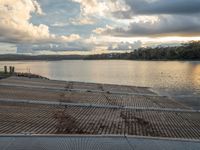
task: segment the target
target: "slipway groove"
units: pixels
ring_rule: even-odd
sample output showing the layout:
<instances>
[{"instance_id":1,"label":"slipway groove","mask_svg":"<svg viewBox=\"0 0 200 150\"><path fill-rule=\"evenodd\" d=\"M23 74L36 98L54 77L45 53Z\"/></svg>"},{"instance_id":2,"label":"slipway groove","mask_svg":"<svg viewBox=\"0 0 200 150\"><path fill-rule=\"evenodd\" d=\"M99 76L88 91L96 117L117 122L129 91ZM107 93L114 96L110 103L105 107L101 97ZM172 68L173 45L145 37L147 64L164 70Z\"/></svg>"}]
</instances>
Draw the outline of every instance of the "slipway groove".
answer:
<instances>
[{"instance_id":1,"label":"slipway groove","mask_svg":"<svg viewBox=\"0 0 200 150\"><path fill-rule=\"evenodd\" d=\"M190 139L200 139L200 114L199 110L193 110L190 108L167 97L157 95L147 88L145 87L136 87L115 85L73 82L56 81L52 80L12 77L0 81L0 134L44 134L69 135L73 134L86 135L122 135L171 138Z\"/></svg>"}]
</instances>

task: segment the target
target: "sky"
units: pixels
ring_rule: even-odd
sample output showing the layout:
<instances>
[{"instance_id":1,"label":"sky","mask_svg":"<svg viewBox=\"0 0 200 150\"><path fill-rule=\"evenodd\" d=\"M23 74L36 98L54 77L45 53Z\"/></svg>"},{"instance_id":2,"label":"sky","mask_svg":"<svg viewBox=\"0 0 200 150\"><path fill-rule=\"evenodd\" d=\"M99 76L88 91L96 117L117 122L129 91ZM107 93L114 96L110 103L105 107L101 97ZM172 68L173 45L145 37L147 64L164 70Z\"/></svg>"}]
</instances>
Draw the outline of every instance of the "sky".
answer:
<instances>
[{"instance_id":1,"label":"sky","mask_svg":"<svg viewBox=\"0 0 200 150\"><path fill-rule=\"evenodd\" d=\"M181 43L193 40L200 40L200 0L0 0L0 54L13 53L42 54L86 54L95 53L131 51L140 47L153 46L169 46L178 45Z\"/></svg>"}]
</instances>

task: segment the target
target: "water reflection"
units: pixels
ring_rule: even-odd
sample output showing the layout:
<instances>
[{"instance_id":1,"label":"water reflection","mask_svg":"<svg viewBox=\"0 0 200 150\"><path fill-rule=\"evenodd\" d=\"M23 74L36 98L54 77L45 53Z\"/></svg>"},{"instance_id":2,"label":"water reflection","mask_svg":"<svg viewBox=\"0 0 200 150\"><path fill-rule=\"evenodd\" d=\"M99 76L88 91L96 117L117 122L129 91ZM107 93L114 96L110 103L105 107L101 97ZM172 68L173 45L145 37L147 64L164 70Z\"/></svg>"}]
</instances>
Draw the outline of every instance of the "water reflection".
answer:
<instances>
[{"instance_id":1,"label":"water reflection","mask_svg":"<svg viewBox=\"0 0 200 150\"><path fill-rule=\"evenodd\" d=\"M192 76L193 84L194 84L196 88L196 92L200 95L200 87L199 89L200 85L200 65L196 65L193 67Z\"/></svg>"},{"instance_id":2,"label":"water reflection","mask_svg":"<svg viewBox=\"0 0 200 150\"><path fill-rule=\"evenodd\" d=\"M196 94L200 95L200 61L193 62L169 61L134 61L112 60L85 61L81 60L70 60L68 61L30 61L0 62L0 68L5 65L14 65L17 71L26 72L30 69L31 72L45 76L52 79L62 80L79 81L89 82L108 83L128 85L143 86L154 87L152 88L161 89L171 94L179 95L184 94Z\"/></svg>"}]
</instances>

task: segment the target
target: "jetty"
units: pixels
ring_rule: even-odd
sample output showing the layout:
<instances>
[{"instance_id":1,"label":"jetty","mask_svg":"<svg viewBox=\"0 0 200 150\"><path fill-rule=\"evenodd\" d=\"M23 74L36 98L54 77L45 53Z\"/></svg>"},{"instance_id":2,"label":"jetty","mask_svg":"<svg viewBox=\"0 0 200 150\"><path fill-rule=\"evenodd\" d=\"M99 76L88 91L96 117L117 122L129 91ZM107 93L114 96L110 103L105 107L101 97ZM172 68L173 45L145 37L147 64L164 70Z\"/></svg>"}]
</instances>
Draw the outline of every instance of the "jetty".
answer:
<instances>
[{"instance_id":1,"label":"jetty","mask_svg":"<svg viewBox=\"0 0 200 150\"><path fill-rule=\"evenodd\" d=\"M174 149L200 149L200 111L192 108L169 97L159 95L149 87L140 87L104 84L64 81L51 80L44 78L21 77L12 76L0 80L0 149L10 150L14 147L20 146L25 149L31 145L32 147L40 145L49 149L128 149L133 150L146 149L159 149L163 147Z\"/></svg>"}]
</instances>

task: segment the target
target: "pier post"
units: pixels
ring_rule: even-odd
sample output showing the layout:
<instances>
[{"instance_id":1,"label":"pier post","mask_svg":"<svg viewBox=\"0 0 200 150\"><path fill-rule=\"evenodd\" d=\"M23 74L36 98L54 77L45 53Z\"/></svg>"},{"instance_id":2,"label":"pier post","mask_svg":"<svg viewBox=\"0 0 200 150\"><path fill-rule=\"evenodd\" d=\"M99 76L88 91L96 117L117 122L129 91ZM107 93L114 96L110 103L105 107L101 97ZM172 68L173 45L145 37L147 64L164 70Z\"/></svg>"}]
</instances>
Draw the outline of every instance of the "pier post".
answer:
<instances>
[{"instance_id":1,"label":"pier post","mask_svg":"<svg viewBox=\"0 0 200 150\"><path fill-rule=\"evenodd\" d=\"M7 66L4 66L4 73L7 74L8 73Z\"/></svg>"},{"instance_id":2,"label":"pier post","mask_svg":"<svg viewBox=\"0 0 200 150\"><path fill-rule=\"evenodd\" d=\"M9 73L12 74L12 66L9 66Z\"/></svg>"},{"instance_id":3,"label":"pier post","mask_svg":"<svg viewBox=\"0 0 200 150\"><path fill-rule=\"evenodd\" d=\"M13 65L12 69L12 73L15 73L15 67Z\"/></svg>"},{"instance_id":4,"label":"pier post","mask_svg":"<svg viewBox=\"0 0 200 150\"><path fill-rule=\"evenodd\" d=\"M9 66L9 73L12 74L15 72L15 67L13 66Z\"/></svg>"}]
</instances>

